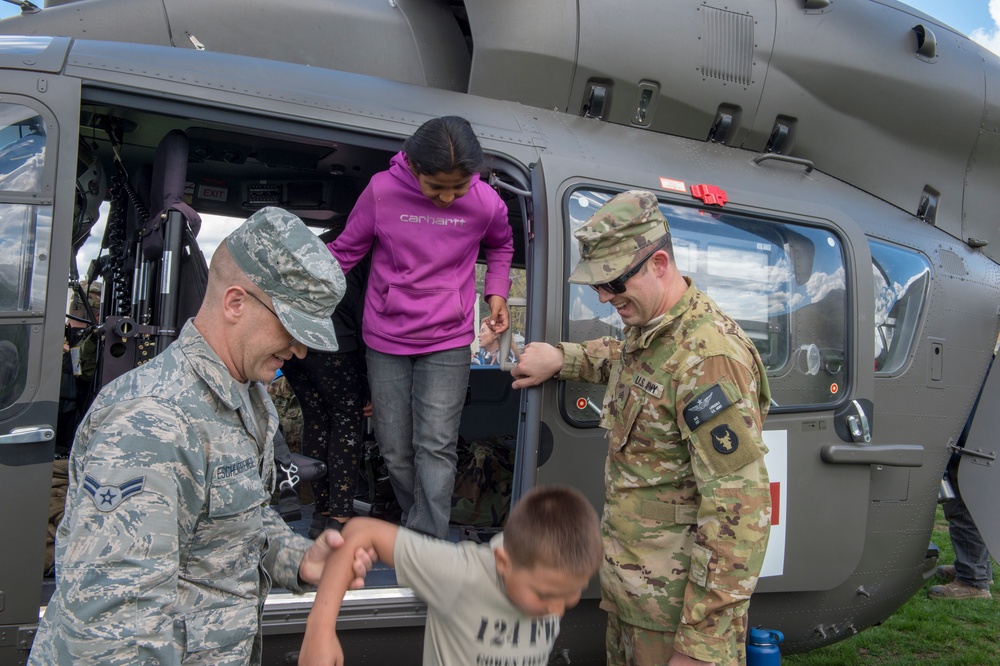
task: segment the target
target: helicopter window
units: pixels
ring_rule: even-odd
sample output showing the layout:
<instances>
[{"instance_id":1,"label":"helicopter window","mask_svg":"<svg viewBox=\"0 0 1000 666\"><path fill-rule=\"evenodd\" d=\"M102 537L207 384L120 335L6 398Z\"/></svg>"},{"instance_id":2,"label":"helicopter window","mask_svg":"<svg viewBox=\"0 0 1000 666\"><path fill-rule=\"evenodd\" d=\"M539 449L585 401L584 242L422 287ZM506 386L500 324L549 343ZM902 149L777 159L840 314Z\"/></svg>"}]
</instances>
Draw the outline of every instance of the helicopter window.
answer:
<instances>
[{"instance_id":1,"label":"helicopter window","mask_svg":"<svg viewBox=\"0 0 1000 666\"><path fill-rule=\"evenodd\" d=\"M757 348L766 367L774 402L782 407L826 405L837 401L846 380L846 291L843 249L839 239L827 230L735 214L661 203L660 208L670 223L677 267L742 327ZM569 312L566 340L582 341L606 335L622 338L623 324L612 306L600 303L597 294L587 286L567 284ZM605 387L567 382L563 407L570 420L582 425L596 425ZM613 193L579 190L568 196L568 218L571 232L584 223ZM571 242L567 274L579 259L577 243Z\"/></svg>"},{"instance_id":2,"label":"helicopter window","mask_svg":"<svg viewBox=\"0 0 1000 666\"><path fill-rule=\"evenodd\" d=\"M38 192L42 179L46 139L43 120L36 111L19 104L0 104L0 410L10 407L21 395L26 385L28 353L32 327L23 322L24 313L42 316L44 309L48 262L45 258L50 244L52 211L50 206L41 206L16 202L24 199L23 193ZM15 315L18 320L5 319Z\"/></svg>"},{"instance_id":3,"label":"helicopter window","mask_svg":"<svg viewBox=\"0 0 1000 666\"><path fill-rule=\"evenodd\" d=\"M901 369L911 354L922 309L930 280L930 263L924 256L914 251L876 241L869 241L872 256L875 304L875 372L880 373L894 373Z\"/></svg>"},{"instance_id":4,"label":"helicopter window","mask_svg":"<svg viewBox=\"0 0 1000 666\"><path fill-rule=\"evenodd\" d=\"M473 341L471 365L472 370L500 370L501 355L499 351L501 343L501 338L492 334L489 330L483 328L482 322L490 313L489 305L483 297L485 283L486 265L480 262L476 267L476 277L478 298L474 323L476 337ZM526 272L524 268L511 267L510 274L512 284L509 296L508 308L510 315L510 350L507 358L512 361L518 358L525 344L524 332L526 327L526 309L522 300L526 290Z\"/></svg>"},{"instance_id":5,"label":"helicopter window","mask_svg":"<svg viewBox=\"0 0 1000 666\"><path fill-rule=\"evenodd\" d=\"M43 120L34 110L19 104L0 104L0 190L27 192L37 191L40 185L46 140Z\"/></svg>"}]
</instances>

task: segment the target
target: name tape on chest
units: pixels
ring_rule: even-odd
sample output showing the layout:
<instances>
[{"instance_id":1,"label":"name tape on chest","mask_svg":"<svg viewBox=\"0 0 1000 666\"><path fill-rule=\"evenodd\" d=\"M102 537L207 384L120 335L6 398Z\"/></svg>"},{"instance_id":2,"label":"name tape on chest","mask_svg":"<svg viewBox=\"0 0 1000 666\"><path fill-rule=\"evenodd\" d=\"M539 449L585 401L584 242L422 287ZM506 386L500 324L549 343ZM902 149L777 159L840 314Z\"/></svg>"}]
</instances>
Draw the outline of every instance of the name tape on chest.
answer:
<instances>
[{"instance_id":1,"label":"name tape on chest","mask_svg":"<svg viewBox=\"0 0 1000 666\"><path fill-rule=\"evenodd\" d=\"M657 398L662 398L664 391L664 386L653 381L647 377L640 375L636 375L634 379L634 385L644 391L652 395Z\"/></svg>"},{"instance_id":2,"label":"name tape on chest","mask_svg":"<svg viewBox=\"0 0 1000 666\"><path fill-rule=\"evenodd\" d=\"M700 426L708 421L717 414L732 404L719 385L715 384L700 395L683 410L683 417L690 430L695 430Z\"/></svg>"}]
</instances>

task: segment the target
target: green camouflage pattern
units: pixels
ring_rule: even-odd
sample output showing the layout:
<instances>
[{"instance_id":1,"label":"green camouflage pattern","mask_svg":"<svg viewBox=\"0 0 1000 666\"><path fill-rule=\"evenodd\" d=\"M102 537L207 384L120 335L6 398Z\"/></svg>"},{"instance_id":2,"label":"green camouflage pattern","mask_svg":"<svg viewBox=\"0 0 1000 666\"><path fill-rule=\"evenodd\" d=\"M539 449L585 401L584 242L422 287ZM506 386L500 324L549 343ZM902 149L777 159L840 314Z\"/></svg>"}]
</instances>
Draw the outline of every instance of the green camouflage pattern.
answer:
<instances>
[{"instance_id":1,"label":"green camouflage pattern","mask_svg":"<svg viewBox=\"0 0 1000 666\"><path fill-rule=\"evenodd\" d=\"M609 432L609 456L606 463L606 504L602 521L606 557L601 569L602 607L633 626L664 632L676 632L675 648L691 657L714 663L745 662L746 612L762 566L770 526L770 495L761 432L769 404L769 390L764 367L757 351L740 327L689 282L684 296L670 311L641 328L627 326L624 340L606 338L581 344L563 343L564 365L559 377L607 384L601 423ZM719 388L724 393L723 408L692 430L684 415L685 409L694 409Z\"/></svg>"},{"instance_id":2,"label":"green camouflage pattern","mask_svg":"<svg viewBox=\"0 0 1000 666\"><path fill-rule=\"evenodd\" d=\"M302 452L302 437L304 422L302 408L286 377L282 375L268 385L267 391L271 398L279 418L279 424L290 450L296 452Z\"/></svg>"},{"instance_id":3,"label":"green camouflage pattern","mask_svg":"<svg viewBox=\"0 0 1000 666\"><path fill-rule=\"evenodd\" d=\"M338 263L326 246L298 217L280 208L269 207L259 210L226 238L227 247L236 263L253 282L272 298L274 309L284 326L294 338L308 347L325 351L337 351L338 347L331 316L346 290L345 278Z\"/></svg>"},{"instance_id":4,"label":"green camouflage pattern","mask_svg":"<svg viewBox=\"0 0 1000 666\"><path fill-rule=\"evenodd\" d=\"M512 496L515 451L513 438L496 436L473 441L463 448L461 440L458 445L455 484L452 500L451 522L463 525L482 527L502 527L509 513Z\"/></svg>"},{"instance_id":5,"label":"green camouflage pattern","mask_svg":"<svg viewBox=\"0 0 1000 666\"><path fill-rule=\"evenodd\" d=\"M275 480L272 439L279 420L262 384L250 383L247 403L225 365L189 320L174 343L151 361L109 383L99 394L78 430L70 458L65 515L56 533L56 589L40 625L29 660L31 665L76 664L260 664L260 612L271 583L299 592L298 567L311 541L295 534L266 503Z\"/></svg>"},{"instance_id":6,"label":"green camouflage pattern","mask_svg":"<svg viewBox=\"0 0 1000 666\"><path fill-rule=\"evenodd\" d=\"M57 458L53 462L49 515L47 530L46 551L44 569L47 576L54 565L55 559L55 533L64 514L66 494L68 483L68 458Z\"/></svg>"},{"instance_id":7,"label":"green camouflage pattern","mask_svg":"<svg viewBox=\"0 0 1000 666\"><path fill-rule=\"evenodd\" d=\"M579 242L580 258L569 279L570 283L593 284L605 283L618 277L629 268L639 251L663 241L664 236L670 237L669 224L659 209L656 195L651 192L639 190L630 190L615 196L598 209L574 234Z\"/></svg>"}]
</instances>

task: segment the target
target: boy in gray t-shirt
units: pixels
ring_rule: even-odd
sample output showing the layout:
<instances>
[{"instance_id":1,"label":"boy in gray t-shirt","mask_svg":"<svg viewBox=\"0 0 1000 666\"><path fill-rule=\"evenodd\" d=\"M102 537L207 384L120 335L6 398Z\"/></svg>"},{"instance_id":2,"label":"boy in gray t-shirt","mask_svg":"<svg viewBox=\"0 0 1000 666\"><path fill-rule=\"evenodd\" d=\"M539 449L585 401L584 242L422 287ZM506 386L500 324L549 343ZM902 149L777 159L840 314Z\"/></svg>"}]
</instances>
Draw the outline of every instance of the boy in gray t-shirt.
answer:
<instances>
[{"instance_id":1,"label":"boy in gray t-shirt","mask_svg":"<svg viewBox=\"0 0 1000 666\"><path fill-rule=\"evenodd\" d=\"M410 587L428 606L423 659L424 666L447 666L474 663L515 663L521 666L545 666L559 631L559 621L565 610L576 605L584 588L596 572L603 553L597 513L580 491L564 486L544 486L526 492L511 512L503 531L486 546L467 542L455 543L435 539L377 519L352 518L343 529L345 545L330 555L307 624L299 665L342 665L345 658L334 628L343 598L354 573L352 567L356 549L373 547L379 558L396 568L399 584Z\"/></svg>"}]
</instances>

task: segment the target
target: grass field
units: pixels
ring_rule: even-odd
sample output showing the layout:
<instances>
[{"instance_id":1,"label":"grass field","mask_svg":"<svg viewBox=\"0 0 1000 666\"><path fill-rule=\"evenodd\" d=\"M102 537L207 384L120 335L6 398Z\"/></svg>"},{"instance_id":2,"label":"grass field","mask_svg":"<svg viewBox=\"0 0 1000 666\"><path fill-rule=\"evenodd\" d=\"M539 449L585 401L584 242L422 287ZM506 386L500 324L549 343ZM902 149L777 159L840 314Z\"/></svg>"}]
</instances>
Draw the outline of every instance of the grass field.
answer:
<instances>
[{"instance_id":1,"label":"grass field","mask_svg":"<svg viewBox=\"0 0 1000 666\"><path fill-rule=\"evenodd\" d=\"M936 577L880 626L870 628L847 640L805 654L782 656L781 666L1000 666L1000 568L994 564L993 600L930 600L926 594L928 587L944 582ZM932 540L941 548L941 564L952 563L953 554L945 520L939 506Z\"/></svg>"}]
</instances>

